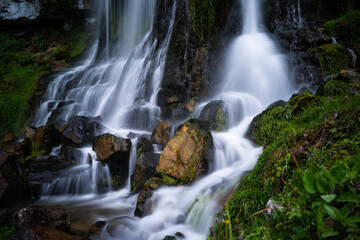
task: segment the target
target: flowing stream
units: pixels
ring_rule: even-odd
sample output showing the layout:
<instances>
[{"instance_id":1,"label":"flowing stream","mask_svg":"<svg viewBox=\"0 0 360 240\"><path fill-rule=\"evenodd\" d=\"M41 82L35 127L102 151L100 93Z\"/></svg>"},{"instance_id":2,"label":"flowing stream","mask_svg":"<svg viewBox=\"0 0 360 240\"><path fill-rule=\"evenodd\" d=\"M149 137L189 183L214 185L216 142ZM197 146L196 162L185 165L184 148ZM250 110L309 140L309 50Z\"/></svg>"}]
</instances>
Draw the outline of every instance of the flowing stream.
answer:
<instances>
[{"instance_id":1,"label":"flowing stream","mask_svg":"<svg viewBox=\"0 0 360 240\"><path fill-rule=\"evenodd\" d=\"M209 174L190 186L163 187L155 191L152 197L153 213L142 218L134 217L133 213L136 203L137 195L131 195L129 185L118 191L112 191L109 186L106 193L100 194L94 186L96 179L108 178L107 169L99 169L96 160L90 165L86 158L89 154L96 158L90 148L81 149L82 159L79 166L72 169L72 173L44 186L44 194L39 204L61 204L69 208L73 216L73 228L86 230L95 221L119 217L108 222L107 231L103 231L98 239L132 239L157 240L181 232L188 240L206 239L209 229L214 222L214 217L238 182L242 175L253 168L262 150L244 137L252 119L274 101L289 98L292 86L289 78L285 56L279 53L273 40L264 32L260 10L261 0L240 0L242 5L243 27L241 35L234 39L227 51L222 87L214 98L225 102L231 117L229 130L225 132L213 133L215 152L215 163ZM96 116L100 115L109 131L117 136L126 137L130 130L134 132L149 133L156 125L160 119L160 110L155 101L161 83L168 45L171 37L177 3L173 3L166 36L160 43L151 37L151 24L154 13L154 0L126 0L120 7L120 13L127 13L121 22L135 23L135 27L123 25L119 28L128 39L119 38L114 53L107 33L105 50L101 48L98 40L90 50L87 60L81 65L58 75L50 85L37 114L36 125L46 124L54 109L58 108L60 119L67 120L74 115ZM111 28L110 21L111 1L106 1L106 27L109 32ZM137 157L133 148L130 159L130 171L132 171ZM146 16L139 22L130 18L138 16ZM195 111L200 112L205 103L201 103Z\"/></svg>"}]
</instances>

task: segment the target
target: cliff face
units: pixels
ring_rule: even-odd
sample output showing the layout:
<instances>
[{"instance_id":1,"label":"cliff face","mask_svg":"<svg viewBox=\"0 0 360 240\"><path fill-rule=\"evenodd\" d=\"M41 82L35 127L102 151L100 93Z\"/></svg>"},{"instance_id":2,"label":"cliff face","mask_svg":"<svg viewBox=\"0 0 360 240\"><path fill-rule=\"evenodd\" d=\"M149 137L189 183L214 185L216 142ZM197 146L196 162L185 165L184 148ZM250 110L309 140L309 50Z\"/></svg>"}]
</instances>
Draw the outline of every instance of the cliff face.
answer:
<instances>
[{"instance_id":1,"label":"cliff face","mask_svg":"<svg viewBox=\"0 0 360 240\"><path fill-rule=\"evenodd\" d=\"M158 100L158 104L163 107L169 106L175 104L181 107L194 97L202 97L209 94L211 87L213 87L219 74L217 67L222 60L226 43L229 35L224 33L226 24L230 10L233 6L233 0L221 1L216 0L208 1L197 1L191 0L189 1L178 1L176 9L176 16L167 56L162 85L162 91L159 95ZM168 1L159 1L158 4L161 8L168 4Z\"/></svg>"}]
</instances>

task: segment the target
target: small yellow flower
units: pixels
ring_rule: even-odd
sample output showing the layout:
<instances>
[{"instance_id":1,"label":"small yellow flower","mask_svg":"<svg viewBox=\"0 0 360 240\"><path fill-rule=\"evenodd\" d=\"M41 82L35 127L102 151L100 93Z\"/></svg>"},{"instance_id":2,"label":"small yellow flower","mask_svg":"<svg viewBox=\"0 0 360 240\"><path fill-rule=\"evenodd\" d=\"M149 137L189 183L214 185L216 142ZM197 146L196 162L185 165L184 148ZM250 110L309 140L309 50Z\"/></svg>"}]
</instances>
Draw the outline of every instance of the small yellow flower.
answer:
<instances>
[{"instance_id":1,"label":"small yellow flower","mask_svg":"<svg viewBox=\"0 0 360 240\"><path fill-rule=\"evenodd\" d=\"M225 223L228 224L229 224L229 220L225 220Z\"/></svg>"}]
</instances>

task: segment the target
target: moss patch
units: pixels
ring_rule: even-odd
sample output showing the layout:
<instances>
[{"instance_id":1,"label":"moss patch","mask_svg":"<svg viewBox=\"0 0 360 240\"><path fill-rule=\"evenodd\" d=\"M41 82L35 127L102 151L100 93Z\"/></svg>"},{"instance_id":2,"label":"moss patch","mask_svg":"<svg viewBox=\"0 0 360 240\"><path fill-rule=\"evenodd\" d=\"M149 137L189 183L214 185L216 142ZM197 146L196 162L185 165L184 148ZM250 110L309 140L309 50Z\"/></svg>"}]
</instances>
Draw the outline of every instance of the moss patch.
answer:
<instances>
[{"instance_id":1,"label":"moss patch","mask_svg":"<svg viewBox=\"0 0 360 240\"><path fill-rule=\"evenodd\" d=\"M326 44L312 50L312 52L314 55L318 63L322 69L325 74L334 74L338 73L343 69L348 69L350 65L349 61L348 50L345 48L340 44Z\"/></svg>"},{"instance_id":2,"label":"moss patch","mask_svg":"<svg viewBox=\"0 0 360 240\"><path fill-rule=\"evenodd\" d=\"M324 24L325 31L327 34L343 40L349 42L359 42L360 40L360 11L358 10L353 10L335 20L329 21Z\"/></svg>"}]
</instances>

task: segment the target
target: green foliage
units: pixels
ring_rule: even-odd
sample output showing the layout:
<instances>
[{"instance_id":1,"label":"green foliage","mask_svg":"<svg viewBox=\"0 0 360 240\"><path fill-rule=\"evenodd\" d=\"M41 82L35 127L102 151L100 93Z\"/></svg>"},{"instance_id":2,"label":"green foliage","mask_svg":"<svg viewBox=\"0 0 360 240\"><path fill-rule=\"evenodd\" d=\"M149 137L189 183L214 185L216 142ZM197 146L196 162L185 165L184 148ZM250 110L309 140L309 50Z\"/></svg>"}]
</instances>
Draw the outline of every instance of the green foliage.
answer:
<instances>
[{"instance_id":1,"label":"green foliage","mask_svg":"<svg viewBox=\"0 0 360 240\"><path fill-rule=\"evenodd\" d=\"M228 123L228 118L225 114L225 110L222 106L221 109L220 107L216 113L215 118L215 124L216 128L215 131L217 132L221 131L225 131L227 129Z\"/></svg>"},{"instance_id":2,"label":"green foliage","mask_svg":"<svg viewBox=\"0 0 360 240\"><path fill-rule=\"evenodd\" d=\"M358 10L353 10L335 20L329 21L324 24L325 32L329 35L336 37L345 41L353 42L357 42L360 41L360 11Z\"/></svg>"},{"instance_id":3,"label":"green foliage","mask_svg":"<svg viewBox=\"0 0 360 240\"><path fill-rule=\"evenodd\" d=\"M64 58L64 53L65 53L63 48L60 46L58 46L53 49L53 53L55 57L55 59L59 60Z\"/></svg>"},{"instance_id":4,"label":"green foliage","mask_svg":"<svg viewBox=\"0 0 360 240\"><path fill-rule=\"evenodd\" d=\"M121 182L121 177L119 176L111 176L111 183L114 188L117 188L121 186L122 180Z\"/></svg>"},{"instance_id":5,"label":"green foliage","mask_svg":"<svg viewBox=\"0 0 360 240\"><path fill-rule=\"evenodd\" d=\"M284 107L276 107L262 114L257 120L256 139L266 146L255 167L242 181L240 187L228 203L228 212L224 210L218 218L212 232L213 239L226 239L226 221L222 220L230 216L234 239L321 239L325 238L338 239L358 239L360 232L360 179L358 173L360 169L360 107L360 96L351 96L343 97L336 93L332 99L325 97L314 97L307 92L291 99ZM272 214L267 214L265 208L269 199L280 204L281 208L272 209Z\"/></svg>"},{"instance_id":6,"label":"green foliage","mask_svg":"<svg viewBox=\"0 0 360 240\"><path fill-rule=\"evenodd\" d=\"M0 229L0 240L6 240L10 238L10 237L16 233L17 229L13 226L11 228L7 226L2 226Z\"/></svg>"},{"instance_id":7,"label":"green foliage","mask_svg":"<svg viewBox=\"0 0 360 240\"><path fill-rule=\"evenodd\" d=\"M349 88L347 84L341 81L332 80L328 82L327 82L324 87L324 95L327 96L341 96L349 94Z\"/></svg>"},{"instance_id":8,"label":"green foliage","mask_svg":"<svg viewBox=\"0 0 360 240\"><path fill-rule=\"evenodd\" d=\"M345 48L340 44L324 44L326 45L322 45L317 48L313 49L312 52L314 55L318 63L322 69L324 73L329 74L334 74L339 73L342 69L346 69L349 68L349 58L347 49Z\"/></svg>"}]
</instances>

